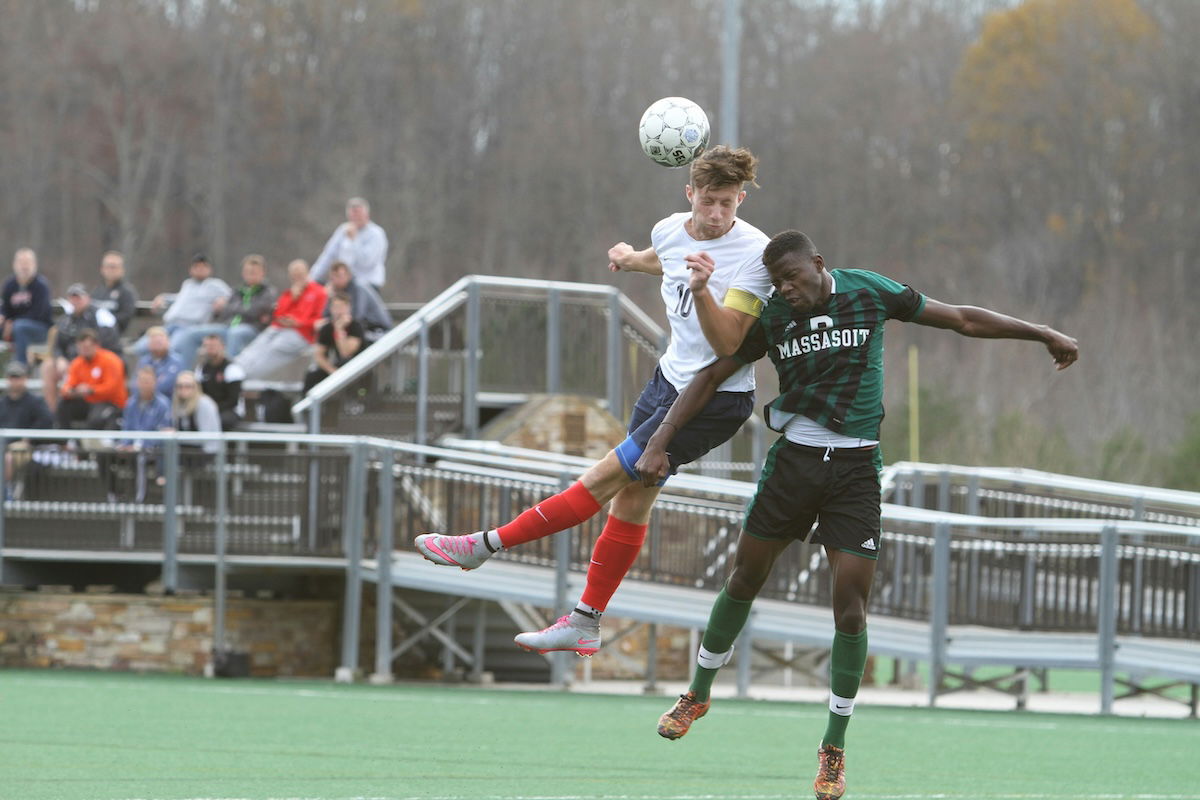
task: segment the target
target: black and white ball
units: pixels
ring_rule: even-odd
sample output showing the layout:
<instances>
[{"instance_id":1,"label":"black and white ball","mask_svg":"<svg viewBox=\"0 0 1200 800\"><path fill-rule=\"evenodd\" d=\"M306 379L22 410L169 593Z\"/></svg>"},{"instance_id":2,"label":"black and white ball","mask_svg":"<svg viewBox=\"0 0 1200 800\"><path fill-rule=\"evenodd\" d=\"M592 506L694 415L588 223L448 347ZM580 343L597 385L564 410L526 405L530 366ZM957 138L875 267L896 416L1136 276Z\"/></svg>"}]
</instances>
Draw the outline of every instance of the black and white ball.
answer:
<instances>
[{"instance_id":1,"label":"black and white ball","mask_svg":"<svg viewBox=\"0 0 1200 800\"><path fill-rule=\"evenodd\" d=\"M701 107L693 101L680 97L665 97L651 104L644 113L639 124L639 136L642 148L646 155L658 164L669 167L681 167L690 163L703 152L709 142L710 128L707 116Z\"/></svg>"}]
</instances>

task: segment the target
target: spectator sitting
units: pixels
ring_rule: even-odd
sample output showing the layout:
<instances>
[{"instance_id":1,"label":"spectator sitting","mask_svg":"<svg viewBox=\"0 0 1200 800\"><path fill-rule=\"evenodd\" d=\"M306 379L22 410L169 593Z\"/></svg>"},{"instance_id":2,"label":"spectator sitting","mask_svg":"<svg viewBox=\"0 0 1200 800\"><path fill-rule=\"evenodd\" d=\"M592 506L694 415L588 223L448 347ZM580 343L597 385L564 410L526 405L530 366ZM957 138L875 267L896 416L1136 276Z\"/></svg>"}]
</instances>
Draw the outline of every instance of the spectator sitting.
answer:
<instances>
[{"instance_id":1,"label":"spectator sitting","mask_svg":"<svg viewBox=\"0 0 1200 800\"><path fill-rule=\"evenodd\" d=\"M140 366L136 374L135 394L129 398L124 407L122 429L127 433L142 431L159 431L171 427L171 402L160 392L158 375L152 366ZM160 447L160 441L125 438L119 443L118 448L124 450L156 449Z\"/></svg>"},{"instance_id":2,"label":"spectator sitting","mask_svg":"<svg viewBox=\"0 0 1200 800\"><path fill-rule=\"evenodd\" d=\"M40 344L45 342L52 323L50 288L45 278L37 273L37 261L35 252L28 248L20 248L13 256L13 276L8 279L0 290L0 323L3 327L3 340L14 342L14 360L22 364L27 364L27 349L30 344Z\"/></svg>"},{"instance_id":3,"label":"spectator sitting","mask_svg":"<svg viewBox=\"0 0 1200 800\"><path fill-rule=\"evenodd\" d=\"M314 263L312 270L313 280L322 282L333 263L338 261L348 264L355 278L381 289L385 281L385 265L388 252L388 240L384 229L369 219L370 207L366 200L360 197L354 197L347 200L346 211L347 222L337 228Z\"/></svg>"},{"instance_id":4,"label":"spectator sitting","mask_svg":"<svg viewBox=\"0 0 1200 800\"><path fill-rule=\"evenodd\" d=\"M221 433L220 415L214 400L202 393L195 375L188 370L177 375L174 394L171 405L171 429L181 432L196 432ZM183 444L180 449L189 450L201 450L206 453L215 453L221 448L221 442L217 439L201 444Z\"/></svg>"},{"instance_id":5,"label":"spectator sitting","mask_svg":"<svg viewBox=\"0 0 1200 800\"><path fill-rule=\"evenodd\" d=\"M159 325L146 330L147 352L139 359L138 368L151 367L157 376L157 391L166 398L170 398L174 390L176 377L184 367L176 355L171 352L167 330Z\"/></svg>"},{"instance_id":6,"label":"spectator sitting","mask_svg":"<svg viewBox=\"0 0 1200 800\"><path fill-rule=\"evenodd\" d=\"M213 276L213 267L204 255L196 254L189 267L189 277L184 280L174 300L164 312L167 301L166 295L160 294L152 301L151 310L155 313L163 312L163 322L173 342L180 332L194 326L206 324L212 320L218 301L226 297L232 289L222 280ZM144 336L134 347L140 356L146 352L147 343Z\"/></svg>"},{"instance_id":7,"label":"spectator sitting","mask_svg":"<svg viewBox=\"0 0 1200 800\"><path fill-rule=\"evenodd\" d=\"M218 408L222 430L229 431L236 430L242 420L240 413L241 401L241 389L244 373L241 367L226 357L225 344L218 334L211 334L203 340L201 361L196 370L196 375L200 382L204 394L213 399Z\"/></svg>"},{"instance_id":8,"label":"spectator sitting","mask_svg":"<svg viewBox=\"0 0 1200 800\"><path fill-rule=\"evenodd\" d=\"M28 369L25 365L12 360L6 367L7 392L0 400L0 428L23 429L48 429L53 427L53 418L43 399L28 393L27 388ZM9 441L4 459L5 480L11 483L15 469L23 466L28 460L29 440L24 439Z\"/></svg>"},{"instance_id":9,"label":"spectator sitting","mask_svg":"<svg viewBox=\"0 0 1200 800\"><path fill-rule=\"evenodd\" d=\"M316 339L314 354L315 365L307 372L304 384L305 393L355 356L364 348L364 333L362 325L351 316L351 300L345 293L337 293L330 298L329 305L332 316L330 321L319 329Z\"/></svg>"},{"instance_id":10,"label":"spectator sitting","mask_svg":"<svg viewBox=\"0 0 1200 800\"><path fill-rule=\"evenodd\" d=\"M171 402L158 391L158 378L152 366L142 366L137 371L135 381L135 392L125 404L121 429L127 434L142 431L159 431L168 429L171 424ZM140 503L145 496L147 466L154 463L161 448L160 440L148 440L129 437L120 440L117 446L119 453L136 453L135 499ZM109 502L118 500L118 471L115 467L118 459L127 461L129 456L102 455L99 459L102 472L105 476Z\"/></svg>"},{"instance_id":11,"label":"spectator sitting","mask_svg":"<svg viewBox=\"0 0 1200 800\"><path fill-rule=\"evenodd\" d=\"M271 325L248 345L234 360L244 371L247 379L263 379L280 368L308 354L314 339L314 325L326 302L326 290L319 284L310 280L307 262L297 258L288 265L289 289L281 295L276 305Z\"/></svg>"},{"instance_id":12,"label":"spectator sitting","mask_svg":"<svg viewBox=\"0 0 1200 800\"><path fill-rule=\"evenodd\" d=\"M351 315L362 327L366 338L376 337L380 332L388 330L393 326L391 315L379 294L370 284L354 278L350 269L344 262L337 262L330 269L327 290L331 298L324 311L323 318L316 323L318 328L324 325L331 316L332 297L337 293L345 293L350 301Z\"/></svg>"},{"instance_id":13,"label":"spectator sitting","mask_svg":"<svg viewBox=\"0 0 1200 800\"><path fill-rule=\"evenodd\" d=\"M124 364L118 355L100 346L99 335L94 329L85 329L78 334L76 341L78 354L70 363L62 390L62 401L58 404L57 419L60 428L82 427L100 430L114 427L127 400Z\"/></svg>"},{"instance_id":14,"label":"spectator sitting","mask_svg":"<svg viewBox=\"0 0 1200 800\"><path fill-rule=\"evenodd\" d=\"M180 331L173 339L173 348L185 369L191 369L196 363L196 354L203 340L209 335L216 334L225 342L228 355L234 357L270 323L272 312L278 297L278 292L265 282L265 260L261 255L251 254L243 259L241 268L243 285L214 302L215 318L212 323L196 326Z\"/></svg>"},{"instance_id":15,"label":"spectator sitting","mask_svg":"<svg viewBox=\"0 0 1200 800\"><path fill-rule=\"evenodd\" d=\"M119 335L124 335L137 310L138 295L135 288L125 279L125 264L123 255L119 252L110 250L103 254L100 269L102 281L91 295L96 306L104 309L114 315L116 329Z\"/></svg>"},{"instance_id":16,"label":"spectator sitting","mask_svg":"<svg viewBox=\"0 0 1200 800\"><path fill-rule=\"evenodd\" d=\"M93 305L86 289L81 283L71 284L67 291L68 312L59 318L51 332L52 345L50 357L41 366L43 395L50 410L55 412L58 401L58 382L66 375L69 365L75 357L79 334L86 329L96 335L100 346L115 352L119 346L115 315Z\"/></svg>"}]
</instances>

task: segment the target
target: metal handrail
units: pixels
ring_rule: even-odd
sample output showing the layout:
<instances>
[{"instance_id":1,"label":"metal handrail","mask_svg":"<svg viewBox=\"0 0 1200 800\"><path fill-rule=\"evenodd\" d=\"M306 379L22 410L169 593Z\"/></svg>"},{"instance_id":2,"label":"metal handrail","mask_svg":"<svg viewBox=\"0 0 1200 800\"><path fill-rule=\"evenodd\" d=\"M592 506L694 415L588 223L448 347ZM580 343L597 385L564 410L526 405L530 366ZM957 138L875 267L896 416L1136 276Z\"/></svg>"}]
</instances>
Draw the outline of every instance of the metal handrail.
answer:
<instances>
[{"instance_id":1,"label":"metal handrail","mask_svg":"<svg viewBox=\"0 0 1200 800\"><path fill-rule=\"evenodd\" d=\"M292 406L292 414L298 415L308 411L345 387L353 383L396 351L417 338L423 326L433 324L467 302L470 287L529 290L550 292L555 291L577 295L618 298L621 310L660 343L665 341L665 334L656 322L612 285L492 276L469 275L461 278L324 380L317 384L307 395Z\"/></svg>"},{"instance_id":2,"label":"metal handrail","mask_svg":"<svg viewBox=\"0 0 1200 800\"><path fill-rule=\"evenodd\" d=\"M220 433L147 431L143 432L0 429L0 440L20 439L61 441L65 435L81 439L114 439L131 438L187 444L230 442L320 445L348 449L363 446L448 462L556 477L577 477L594 462L578 457L512 447L492 442L451 441L449 447L418 444L376 437L321 434L296 434L241 432ZM1200 529L1190 526L1145 521L1051 517L993 517L957 513L889 503L881 503L883 521L928 524L945 523L956 529L1005 528L1046 532L1094 534L1110 528L1120 533L1156 533L1180 536L1200 541ZM753 497L756 487L754 483L686 474L672 476L668 486L673 489L719 496L724 499L745 501ZM1055 476L1066 480L1070 476Z\"/></svg>"},{"instance_id":3,"label":"metal handrail","mask_svg":"<svg viewBox=\"0 0 1200 800\"><path fill-rule=\"evenodd\" d=\"M971 478L1010 483L1026 483L1046 488L1069 490L1099 497L1152 501L1200 510L1200 493L1187 491L1144 486L1070 476L1022 468L984 467L972 467L911 462L897 462L885 468L884 479L890 482L903 475L910 474L939 477L943 475L964 478Z\"/></svg>"},{"instance_id":4,"label":"metal handrail","mask_svg":"<svg viewBox=\"0 0 1200 800\"><path fill-rule=\"evenodd\" d=\"M460 279L361 352L347 363L312 388L305 397L292 406L292 414L297 415L301 414L359 378L388 357L396 350L417 337L423 324L431 324L466 301L466 289L472 277L468 276Z\"/></svg>"}]
</instances>

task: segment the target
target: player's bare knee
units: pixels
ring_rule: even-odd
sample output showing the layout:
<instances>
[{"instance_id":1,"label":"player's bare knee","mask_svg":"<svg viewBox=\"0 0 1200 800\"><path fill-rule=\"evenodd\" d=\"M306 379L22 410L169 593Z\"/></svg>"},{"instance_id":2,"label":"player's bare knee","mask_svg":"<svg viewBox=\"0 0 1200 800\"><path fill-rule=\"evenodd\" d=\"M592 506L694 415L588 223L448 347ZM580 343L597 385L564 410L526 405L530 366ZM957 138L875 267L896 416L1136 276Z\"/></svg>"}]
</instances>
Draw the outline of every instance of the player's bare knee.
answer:
<instances>
[{"instance_id":1,"label":"player's bare knee","mask_svg":"<svg viewBox=\"0 0 1200 800\"><path fill-rule=\"evenodd\" d=\"M623 489L633 482L622 467L614 451L610 451L605 457L591 467L581 476L580 481L599 503L603 504L611 499Z\"/></svg>"},{"instance_id":2,"label":"player's bare knee","mask_svg":"<svg viewBox=\"0 0 1200 800\"><path fill-rule=\"evenodd\" d=\"M657 487L646 488L639 483L628 482L614 493L609 514L623 521L635 524L647 524L659 491Z\"/></svg>"}]
</instances>

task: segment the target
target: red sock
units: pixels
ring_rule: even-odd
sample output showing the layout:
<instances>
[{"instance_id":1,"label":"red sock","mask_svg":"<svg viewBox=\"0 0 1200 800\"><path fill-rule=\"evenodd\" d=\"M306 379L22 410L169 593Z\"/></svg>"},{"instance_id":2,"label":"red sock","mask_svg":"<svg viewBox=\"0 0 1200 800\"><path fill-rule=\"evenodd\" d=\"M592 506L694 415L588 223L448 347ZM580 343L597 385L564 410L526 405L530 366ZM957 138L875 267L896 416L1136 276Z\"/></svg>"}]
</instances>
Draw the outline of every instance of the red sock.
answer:
<instances>
[{"instance_id":1,"label":"red sock","mask_svg":"<svg viewBox=\"0 0 1200 800\"><path fill-rule=\"evenodd\" d=\"M595 545L588 571L586 587L581 597L581 602L600 611L604 610L625 575L636 560L645 538L648 526L644 524L635 524L618 519L610 515L602 532Z\"/></svg>"},{"instance_id":2,"label":"red sock","mask_svg":"<svg viewBox=\"0 0 1200 800\"><path fill-rule=\"evenodd\" d=\"M574 526L592 517L600 510L601 506L581 482L576 482L562 492L544 500L519 515L512 521L496 529L503 547L509 547L538 539Z\"/></svg>"}]
</instances>

